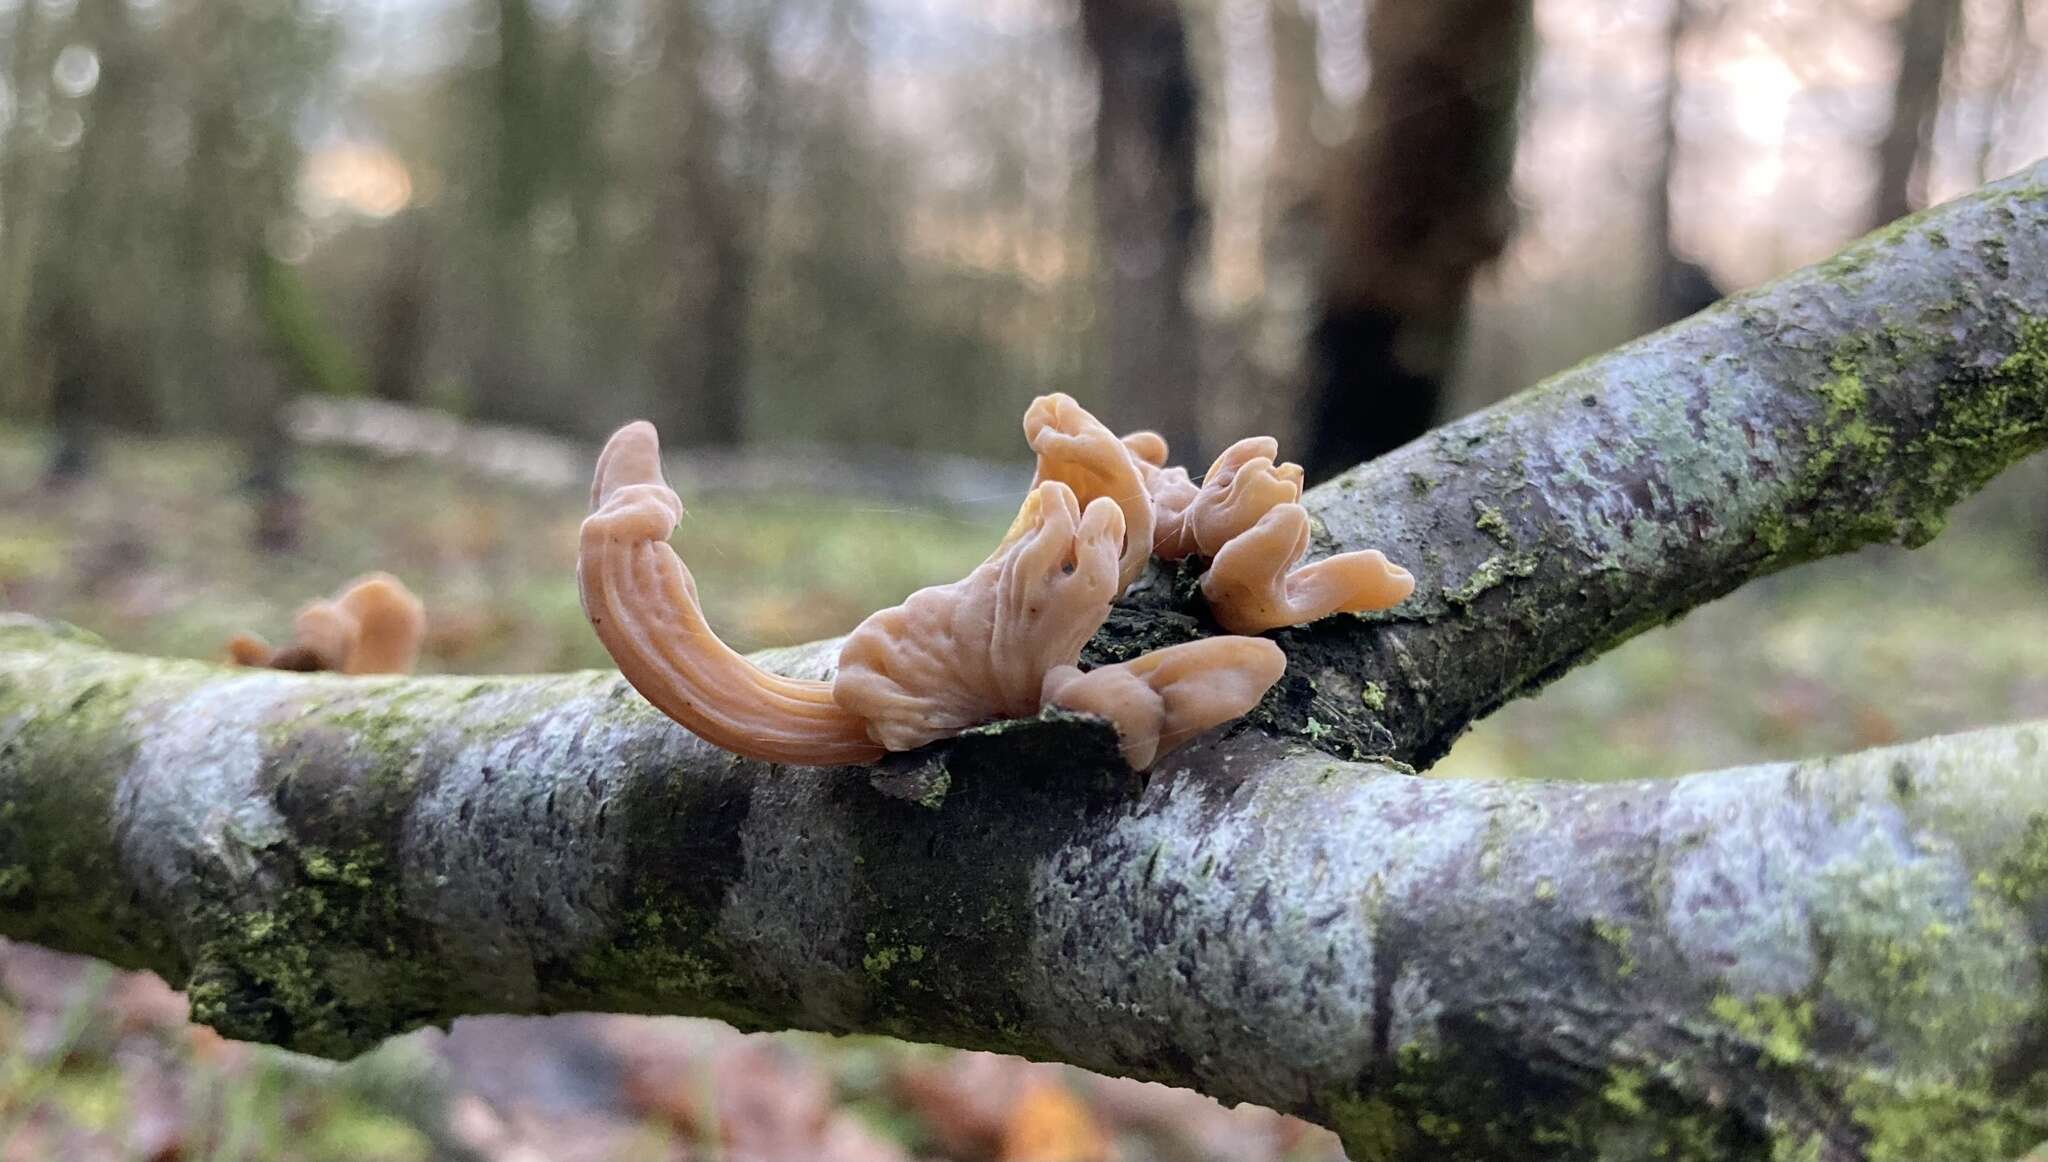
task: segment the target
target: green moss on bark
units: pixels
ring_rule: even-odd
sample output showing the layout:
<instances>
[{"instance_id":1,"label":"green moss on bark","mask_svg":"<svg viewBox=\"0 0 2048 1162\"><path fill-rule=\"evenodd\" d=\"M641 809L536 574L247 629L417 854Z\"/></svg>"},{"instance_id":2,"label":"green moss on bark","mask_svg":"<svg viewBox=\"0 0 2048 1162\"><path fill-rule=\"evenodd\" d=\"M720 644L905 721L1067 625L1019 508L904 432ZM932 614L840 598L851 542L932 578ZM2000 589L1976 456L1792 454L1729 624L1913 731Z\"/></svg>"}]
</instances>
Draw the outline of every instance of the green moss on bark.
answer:
<instances>
[{"instance_id":1,"label":"green moss on bark","mask_svg":"<svg viewBox=\"0 0 2048 1162\"><path fill-rule=\"evenodd\" d=\"M153 698L168 697L205 674L204 667L130 659L97 649L97 639L66 627L17 622L0 625L0 651L19 650L33 654L37 663L0 684L0 838L0 927L10 936L97 956L117 963L145 966L175 978L182 968L183 955L166 921L132 893L107 831L115 814L116 778L136 752L131 721Z\"/></svg>"},{"instance_id":2,"label":"green moss on bark","mask_svg":"<svg viewBox=\"0 0 2048 1162\"><path fill-rule=\"evenodd\" d=\"M1435 1053L1413 1045L1395 1051L1385 1069L1364 1080L1358 1093L1331 1095L1319 1103L1320 1117L1337 1131L1352 1162L1495 1162L1508 1158L1538 1162L1635 1162L1641 1158L1685 1162L1739 1162L1771 1158L1769 1138L1749 1127L1732 1111L1712 1109L1681 1097L1666 1080L1646 1069L1620 1065L1594 1074L1558 1062L1534 1063L1481 1031L1460 1029L1457 1048Z\"/></svg>"}]
</instances>

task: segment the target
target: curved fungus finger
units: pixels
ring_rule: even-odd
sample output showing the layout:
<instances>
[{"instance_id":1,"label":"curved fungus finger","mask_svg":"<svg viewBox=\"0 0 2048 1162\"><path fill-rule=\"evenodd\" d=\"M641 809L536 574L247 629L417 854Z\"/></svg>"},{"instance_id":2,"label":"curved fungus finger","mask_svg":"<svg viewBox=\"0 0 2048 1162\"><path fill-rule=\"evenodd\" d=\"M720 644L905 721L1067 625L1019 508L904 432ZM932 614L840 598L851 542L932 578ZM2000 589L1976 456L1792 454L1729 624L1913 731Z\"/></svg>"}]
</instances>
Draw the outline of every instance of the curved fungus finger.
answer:
<instances>
[{"instance_id":1,"label":"curved fungus finger","mask_svg":"<svg viewBox=\"0 0 2048 1162\"><path fill-rule=\"evenodd\" d=\"M1200 733L1248 713L1286 671L1286 656L1277 644L1259 637L1226 636L1202 639L1157 650L1127 662L1106 666L1084 673L1069 665L1047 673L1043 690L1044 703L1107 718L1116 727L1124 757L1133 770L1144 770Z\"/></svg>"},{"instance_id":2,"label":"curved fungus finger","mask_svg":"<svg viewBox=\"0 0 2048 1162\"><path fill-rule=\"evenodd\" d=\"M1185 524L1185 512L1200 491L1185 467L1167 465L1169 448L1164 438L1152 431L1137 431L1122 436L1122 442L1134 460L1153 512L1152 555L1164 560L1179 560L1196 552L1191 532Z\"/></svg>"},{"instance_id":3,"label":"curved fungus finger","mask_svg":"<svg viewBox=\"0 0 2048 1162\"><path fill-rule=\"evenodd\" d=\"M371 573L354 580L332 603L332 607L356 625L353 646L345 652L340 671L349 674L377 674L408 673L416 666L427 623L422 602L396 578L386 573Z\"/></svg>"},{"instance_id":4,"label":"curved fungus finger","mask_svg":"<svg viewBox=\"0 0 2048 1162\"><path fill-rule=\"evenodd\" d=\"M1274 506L1251 528L1223 545L1200 584L1218 624L1236 634L1250 634L1310 622L1336 612L1368 612L1391 608L1413 592L1414 577L1374 549L1340 554L1294 569L1309 547L1310 527L1307 510L1295 502Z\"/></svg>"},{"instance_id":5,"label":"curved fungus finger","mask_svg":"<svg viewBox=\"0 0 2048 1162\"><path fill-rule=\"evenodd\" d=\"M1145 430L1126 434L1120 439L1126 449L1140 465L1163 469L1167 463L1169 452L1168 444L1162 436L1155 432Z\"/></svg>"},{"instance_id":6,"label":"curved fungus finger","mask_svg":"<svg viewBox=\"0 0 2048 1162\"><path fill-rule=\"evenodd\" d=\"M270 668L277 653L261 636L248 632L239 632L230 637L224 647L231 665L255 668Z\"/></svg>"},{"instance_id":7,"label":"curved fungus finger","mask_svg":"<svg viewBox=\"0 0 2048 1162\"><path fill-rule=\"evenodd\" d=\"M1154 552L1164 560L1179 560L1192 555L1212 556L1230 539L1246 530L1275 505L1300 499L1304 475L1298 465L1277 462L1278 444L1272 437L1247 437L1231 445L1213 462L1198 487L1182 468L1156 469L1145 475L1155 508Z\"/></svg>"},{"instance_id":8,"label":"curved fungus finger","mask_svg":"<svg viewBox=\"0 0 2048 1162\"><path fill-rule=\"evenodd\" d=\"M1121 589L1119 558L1126 531L1122 512L1110 498L1098 497L1083 510L1073 490L1058 480L1040 483L1026 499L1012 534L996 552L961 581L917 591L901 604L870 616L847 637L841 652L833 695L846 711L866 721L870 736L890 750L908 750L990 720L1036 714L1046 673L1075 661Z\"/></svg>"},{"instance_id":9,"label":"curved fungus finger","mask_svg":"<svg viewBox=\"0 0 2048 1162\"><path fill-rule=\"evenodd\" d=\"M1141 462L1139 466L1154 512L1153 554L1163 560L1178 561L1197 552L1191 528L1186 521L1187 510L1200 493L1185 467L1157 467Z\"/></svg>"},{"instance_id":10,"label":"curved fungus finger","mask_svg":"<svg viewBox=\"0 0 2048 1162\"><path fill-rule=\"evenodd\" d=\"M787 678L764 671L722 643L705 621L691 574L668 541L684 509L661 475L658 438L652 425L641 420L615 432L601 456L593 485L594 512L582 523L577 577L585 614L625 678L654 706L710 743L745 756L772 762L812 765L864 763L877 760L883 751L868 736L865 721L836 704L829 683Z\"/></svg>"},{"instance_id":11,"label":"curved fungus finger","mask_svg":"<svg viewBox=\"0 0 2048 1162\"><path fill-rule=\"evenodd\" d=\"M1231 472L1212 473L1187 511L1185 523L1197 549L1204 556L1214 557L1229 541L1247 531L1276 506L1297 501L1302 493L1301 469L1293 464L1277 464L1263 456L1254 458Z\"/></svg>"},{"instance_id":12,"label":"curved fungus finger","mask_svg":"<svg viewBox=\"0 0 2048 1162\"><path fill-rule=\"evenodd\" d=\"M1232 476L1252 460L1262 458L1270 462L1278 462L1279 446L1276 438L1269 436L1253 436L1243 438L1230 445L1216 457L1203 477L1203 486L1227 486Z\"/></svg>"},{"instance_id":13,"label":"curved fungus finger","mask_svg":"<svg viewBox=\"0 0 2048 1162\"><path fill-rule=\"evenodd\" d=\"M349 612L331 600L318 600L303 606L293 619L294 642L279 654L282 658L295 650L301 651L315 663L305 668L342 673L350 656L356 652L361 634L361 623Z\"/></svg>"},{"instance_id":14,"label":"curved fungus finger","mask_svg":"<svg viewBox=\"0 0 2048 1162\"><path fill-rule=\"evenodd\" d=\"M1127 587L1145 570L1154 540L1154 506L1140 469L1145 462L1131 452L1126 443L1065 393L1054 393L1036 398L1025 413L1023 424L1027 442L1038 457L1033 489L1050 480L1070 487L1084 509L1100 497L1110 499L1123 514L1125 541L1120 550L1119 570L1120 586ZM1164 458L1164 440L1152 435L1158 454ZM1020 526L1013 525L1003 544L1020 534ZM1140 444L1151 447L1140 432Z\"/></svg>"}]
</instances>

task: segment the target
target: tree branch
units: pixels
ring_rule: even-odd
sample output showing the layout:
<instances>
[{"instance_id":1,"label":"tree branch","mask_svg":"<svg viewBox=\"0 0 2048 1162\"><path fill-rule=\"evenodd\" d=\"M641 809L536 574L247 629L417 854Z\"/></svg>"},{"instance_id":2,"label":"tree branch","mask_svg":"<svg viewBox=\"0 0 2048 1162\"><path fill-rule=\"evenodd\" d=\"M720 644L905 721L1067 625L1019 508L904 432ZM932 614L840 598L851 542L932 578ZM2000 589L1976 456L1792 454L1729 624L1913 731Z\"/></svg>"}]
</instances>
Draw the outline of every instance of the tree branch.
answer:
<instances>
[{"instance_id":1,"label":"tree branch","mask_svg":"<svg viewBox=\"0 0 2048 1162\"><path fill-rule=\"evenodd\" d=\"M1437 759L1472 722L1634 635L1770 572L1881 540L1922 545L1941 529L1944 511L2018 458L2048 445L2048 161L1875 234L1828 261L1741 296L1569 371L1313 490L1307 503L1328 529L1324 549L1379 548L1418 575L1417 595L1387 616L1334 619L1280 636L1292 671L1277 721L1298 732L1314 717L1321 746L1351 757L1384 755L1421 767Z\"/></svg>"},{"instance_id":2,"label":"tree branch","mask_svg":"<svg viewBox=\"0 0 2048 1162\"><path fill-rule=\"evenodd\" d=\"M1386 546L1425 586L1399 618L1350 619L1284 634L1294 671L1258 721L1131 781L1104 725L1069 718L999 724L873 772L763 767L711 749L653 712L615 675L369 680L247 672L119 655L31 624L0 629L0 932L186 980L196 1016L233 1035L336 1056L459 1013L600 1009L718 1015L739 1025L873 1032L1030 1054L1262 1102L1337 1125L1357 1158L1737 1156L2011 1158L2048 1133L2048 726L2013 727L1840 760L1623 786L1411 780L1307 745L1427 760L1476 716L1636 631L1768 571L1875 539L1931 536L1942 508L2048 437L2048 166L1854 247L1841 258L1642 341L1338 480L1312 497L1334 547ZM1200 617L1178 575L1123 608L1092 648L1106 657L1195 632ZM835 656L825 642L765 659L817 677Z\"/></svg>"},{"instance_id":3,"label":"tree branch","mask_svg":"<svg viewBox=\"0 0 2048 1162\"><path fill-rule=\"evenodd\" d=\"M195 1016L233 1035L339 1056L401 1029L466 1013L594 1009L716 1015L744 1027L868 1032L1022 1053L1265 1103L1337 1126L1357 1158L1591 1157L1619 1142L1710 1143L1740 1157L1777 1143L1849 1159L1909 1132L1942 1135L1941 1158L2011 1157L2047 1135L2048 724L2012 727L1837 760L1617 786L1410 779L1249 732L1193 750L1134 789L1104 727L1067 721L1008 724L962 740L944 760L950 787L935 807L881 794L854 770L762 767L710 749L653 712L615 677L375 680L257 673L127 657L25 625L0 633L0 932L188 979Z\"/></svg>"}]
</instances>

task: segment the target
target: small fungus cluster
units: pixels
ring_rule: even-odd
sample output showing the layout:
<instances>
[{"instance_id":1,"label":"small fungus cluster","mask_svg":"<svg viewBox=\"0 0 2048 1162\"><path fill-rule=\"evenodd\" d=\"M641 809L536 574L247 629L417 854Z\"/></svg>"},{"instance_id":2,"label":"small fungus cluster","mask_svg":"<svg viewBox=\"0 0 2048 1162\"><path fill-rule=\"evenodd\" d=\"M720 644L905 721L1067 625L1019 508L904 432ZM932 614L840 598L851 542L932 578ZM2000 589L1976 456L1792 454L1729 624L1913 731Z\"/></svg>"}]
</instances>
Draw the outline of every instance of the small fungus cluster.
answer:
<instances>
[{"instance_id":1,"label":"small fungus cluster","mask_svg":"<svg viewBox=\"0 0 2048 1162\"><path fill-rule=\"evenodd\" d=\"M707 625L688 567L668 543L684 508L662 477L656 430L643 420L614 433L599 459L579 551L578 578L585 614L627 680L659 710L717 746L764 761L811 765L869 763L994 720L1029 716L1051 705L1106 718L1117 728L1125 760L1139 771L1201 732L1247 713L1286 670L1285 655L1275 642L1249 635L1342 612L1386 609L1408 596L1414 580L1375 551L1346 553L1297 568L1311 537L1299 466L1278 461L1275 440L1245 439L1224 452L1200 481L1168 463L1166 442L1150 431L1119 437L1064 393L1035 400L1023 418L1026 440L1037 456L1036 477L1016 519L990 556L959 582L927 588L863 621L844 641L833 681L800 680L768 673L726 646ZM1077 668L1081 650L1152 557L1211 559L1201 587L1217 623L1230 631L1085 672Z\"/></svg>"},{"instance_id":2,"label":"small fungus cluster","mask_svg":"<svg viewBox=\"0 0 2048 1162\"><path fill-rule=\"evenodd\" d=\"M254 633L238 633L225 644L230 658L236 665L306 672L327 671L355 675L407 673L415 667L425 631L423 603L396 578L386 573L369 573L352 580L332 599L315 600L302 607L293 620L293 642L275 650Z\"/></svg>"}]
</instances>

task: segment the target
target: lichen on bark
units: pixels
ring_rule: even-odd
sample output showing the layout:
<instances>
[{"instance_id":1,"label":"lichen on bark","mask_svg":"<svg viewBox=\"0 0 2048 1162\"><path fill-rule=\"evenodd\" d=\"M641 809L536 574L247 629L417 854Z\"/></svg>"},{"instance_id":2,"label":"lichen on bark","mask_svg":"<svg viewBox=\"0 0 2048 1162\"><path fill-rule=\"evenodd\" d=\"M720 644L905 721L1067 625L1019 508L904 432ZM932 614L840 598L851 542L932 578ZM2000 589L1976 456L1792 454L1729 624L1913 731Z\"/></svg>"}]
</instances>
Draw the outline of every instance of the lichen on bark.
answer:
<instances>
[{"instance_id":1,"label":"lichen on bark","mask_svg":"<svg viewBox=\"0 0 2048 1162\"><path fill-rule=\"evenodd\" d=\"M1421 780L1252 731L1209 740L1135 782L1102 724L1070 718L1001 725L932 755L949 779L936 803L883 794L872 771L765 768L718 753L620 694L616 677L354 682L129 658L16 628L0 635L0 777L13 792L41 771L63 771L81 809L108 811L66 853L114 882L44 876L39 835L0 827L0 865L29 867L0 909L4 930L158 969L192 988L196 1015L233 1034L338 1056L463 1012L579 1009L714 1014L746 1027L863 1031L1024 1053L1261 1102L1337 1125L1360 1158L1538 1157L1760 1157L1814 1146L1818 1157L1900 1157L1928 1142L1963 1160L2039 1132L2048 1088L2048 724L2012 727L1856 756L1617 786ZM109 704L70 719L86 691Z\"/></svg>"}]
</instances>

